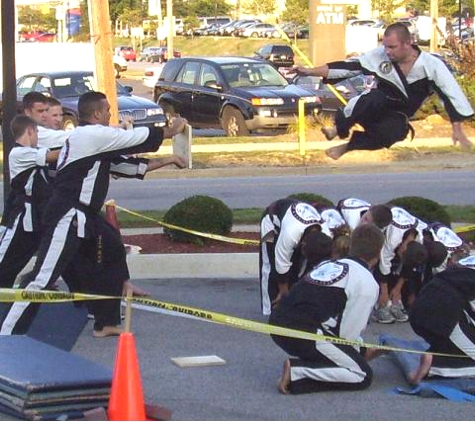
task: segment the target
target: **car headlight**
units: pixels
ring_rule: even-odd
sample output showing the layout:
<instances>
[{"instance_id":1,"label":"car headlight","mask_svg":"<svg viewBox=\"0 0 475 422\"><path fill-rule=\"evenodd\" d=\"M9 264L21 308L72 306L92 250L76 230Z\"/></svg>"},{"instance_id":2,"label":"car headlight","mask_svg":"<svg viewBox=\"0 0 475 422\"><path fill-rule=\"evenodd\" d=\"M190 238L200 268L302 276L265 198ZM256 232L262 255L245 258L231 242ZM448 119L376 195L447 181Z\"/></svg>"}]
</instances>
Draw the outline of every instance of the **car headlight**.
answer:
<instances>
[{"instance_id":1,"label":"car headlight","mask_svg":"<svg viewBox=\"0 0 475 422\"><path fill-rule=\"evenodd\" d=\"M164 113L163 109L161 108L154 108L152 109L147 109L147 115L148 117L158 115L163 115Z\"/></svg>"},{"instance_id":2,"label":"car headlight","mask_svg":"<svg viewBox=\"0 0 475 422\"><path fill-rule=\"evenodd\" d=\"M255 106L267 106L280 105L284 104L284 100L281 98L252 98L251 100L251 104Z\"/></svg>"},{"instance_id":3,"label":"car headlight","mask_svg":"<svg viewBox=\"0 0 475 422\"><path fill-rule=\"evenodd\" d=\"M306 103L315 103L319 102L319 98L316 96L310 96L306 97L301 97L304 101Z\"/></svg>"}]
</instances>

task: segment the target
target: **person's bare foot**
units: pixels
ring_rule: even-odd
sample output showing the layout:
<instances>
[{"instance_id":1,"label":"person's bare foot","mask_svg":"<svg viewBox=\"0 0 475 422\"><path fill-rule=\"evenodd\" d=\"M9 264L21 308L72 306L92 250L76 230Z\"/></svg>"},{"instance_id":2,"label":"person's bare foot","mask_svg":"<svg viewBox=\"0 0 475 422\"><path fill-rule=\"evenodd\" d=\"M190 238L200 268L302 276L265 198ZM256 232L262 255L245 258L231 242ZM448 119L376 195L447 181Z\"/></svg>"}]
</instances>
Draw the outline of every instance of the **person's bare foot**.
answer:
<instances>
[{"instance_id":1,"label":"person's bare foot","mask_svg":"<svg viewBox=\"0 0 475 422\"><path fill-rule=\"evenodd\" d=\"M125 281L127 282L124 282L123 291L123 295L126 296L127 292L130 288L132 291L132 296L139 297L147 297L151 295L147 292L134 285L129 281Z\"/></svg>"},{"instance_id":2,"label":"person's bare foot","mask_svg":"<svg viewBox=\"0 0 475 422\"><path fill-rule=\"evenodd\" d=\"M113 336L118 336L124 332L123 328L122 328L118 326L105 326L100 330L93 330L93 337L96 338L103 338Z\"/></svg>"},{"instance_id":3,"label":"person's bare foot","mask_svg":"<svg viewBox=\"0 0 475 422\"><path fill-rule=\"evenodd\" d=\"M336 127L323 127L322 126L321 131L324 135L328 141L330 141L334 139L337 135L337 131Z\"/></svg>"},{"instance_id":4,"label":"person's bare foot","mask_svg":"<svg viewBox=\"0 0 475 422\"><path fill-rule=\"evenodd\" d=\"M291 370L290 363L289 359L286 359L283 366L283 373L281 378L278 383L277 387L279 392L285 395L289 395L290 393L289 387L291 379Z\"/></svg>"},{"instance_id":5,"label":"person's bare foot","mask_svg":"<svg viewBox=\"0 0 475 422\"><path fill-rule=\"evenodd\" d=\"M430 354L422 354L420 360L420 364L418 368L410 374L408 376L408 382L412 385L418 385L421 381L428 373L432 364L433 356Z\"/></svg>"},{"instance_id":6,"label":"person's bare foot","mask_svg":"<svg viewBox=\"0 0 475 422\"><path fill-rule=\"evenodd\" d=\"M347 144L343 144L327 149L325 152L326 155L334 160L337 160L347 152Z\"/></svg>"},{"instance_id":7,"label":"person's bare foot","mask_svg":"<svg viewBox=\"0 0 475 422\"><path fill-rule=\"evenodd\" d=\"M364 357L366 361L369 361L378 357L382 355L387 353L388 351L383 349L375 348L368 348L365 353Z\"/></svg>"}]
</instances>

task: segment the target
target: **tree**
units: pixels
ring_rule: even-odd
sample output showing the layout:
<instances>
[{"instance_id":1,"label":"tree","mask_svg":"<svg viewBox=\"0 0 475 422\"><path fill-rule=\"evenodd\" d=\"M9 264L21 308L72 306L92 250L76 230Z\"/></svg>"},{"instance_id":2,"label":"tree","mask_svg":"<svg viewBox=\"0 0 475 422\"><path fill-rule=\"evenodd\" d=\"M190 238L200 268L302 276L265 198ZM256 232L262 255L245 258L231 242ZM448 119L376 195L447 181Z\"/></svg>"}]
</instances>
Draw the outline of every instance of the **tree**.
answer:
<instances>
[{"instance_id":1,"label":"tree","mask_svg":"<svg viewBox=\"0 0 475 422\"><path fill-rule=\"evenodd\" d=\"M272 15L277 8L276 0L248 0L243 6L243 10L247 13L253 15Z\"/></svg>"},{"instance_id":2,"label":"tree","mask_svg":"<svg viewBox=\"0 0 475 422\"><path fill-rule=\"evenodd\" d=\"M398 8L406 4L406 0L372 0L371 2L373 10L378 10L380 18L388 22L390 22L393 20L395 12Z\"/></svg>"},{"instance_id":3,"label":"tree","mask_svg":"<svg viewBox=\"0 0 475 422\"><path fill-rule=\"evenodd\" d=\"M309 4L308 0L286 0L286 10L282 13L282 17L283 21L289 22L293 22L301 25L306 24L308 20L309 10Z\"/></svg>"},{"instance_id":4,"label":"tree","mask_svg":"<svg viewBox=\"0 0 475 422\"><path fill-rule=\"evenodd\" d=\"M18 7L18 23L24 25L26 30L30 31L33 29L37 29L42 27L43 17L43 13L36 9L34 9L29 6L25 6L21 7Z\"/></svg>"},{"instance_id":5,"label":"tree","mask_svg":"<svg viewBox=\"0 0 475 422\"><path fill-rule=\"evenodd\" d=\"M232 10L232 6L226 3L225 0L192 0L188 2L184 2L188 5L187 15L185 15L180 9L180 16L206 16L208 17L226 15Z\"/></svg>"}]
</instances>

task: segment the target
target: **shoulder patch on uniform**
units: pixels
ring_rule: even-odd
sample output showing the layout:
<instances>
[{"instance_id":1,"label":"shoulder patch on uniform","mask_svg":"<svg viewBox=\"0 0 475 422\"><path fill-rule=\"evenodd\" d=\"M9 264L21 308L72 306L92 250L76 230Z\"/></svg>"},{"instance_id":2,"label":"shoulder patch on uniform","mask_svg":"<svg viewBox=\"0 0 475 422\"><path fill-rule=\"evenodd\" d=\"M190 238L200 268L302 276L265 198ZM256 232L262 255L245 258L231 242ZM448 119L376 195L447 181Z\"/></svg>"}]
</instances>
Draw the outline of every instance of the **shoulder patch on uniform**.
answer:
<instances>
[{"instance_id":1,"label":"shoulder patch on uniform","mask_svg":"<svg viewBox=\"0 0 475 422\"><path fill-rule=\"evenodd\" d=\"M349 271L349 264L338 261L326 261L315 268L305 277L305 281L314 284L324 286L332 285L336 283L346 277Z\"/></svg>"},{"instance_id":2,"label":"shoulder patch on uniform","mask_svg":"<svg viewBox=\"0 0 475 422\"><path fill-rule=\"evenodd\" d=\"M291 206L291 212L295 219L296 219L302 223L307 225L314 224L322 224L323 222L321 216L315 208L308 204L304 203L298 203Z\"/></svg>"},{"instance_id":3,"label":"shoulder patch on uniform","mask_svg":"<svg viewBox=\"0 0 475 422\"><path fill-rule=\"evenodd\" d=\"M329 228L332 229L338 227L339 227L345 224L345 221L341 215L337 210L333 209L326 209L321 212L321 216L324 222L326 222Z\"/></svg>"},{"instance_id":4,"label":"shoulder patch on uniform","mask_svg":"<svg viewBox=\"0 0 475 422\"><path fill-rule=\"evenodd\" d=\"M448 227L441 226L435 230L435 234L439 241L444 244L444 245L449 251L453 251L459 248L463 243L462 239L454 232Z\"/></svg>"},{"instance_id":5,"label":"shoulder patch on uniform","mask_svg":"<svg viewBox=\"0 0 475 422\"><path fill-rule=\"evenodd\" d=\"M458 264L469 268L475 269L475 255L471 255L458 261Z\"/></svg>"},{"instance_id":6,"label":"shoulder patch on uniform","mask_svg":"<svg viewBox=\"0 0 475 422\"><path fill-rule=\"evenodd\" d=\"M391 62L389 61L382 61L379 66L379 71L380 69L381 73L386 75L392 72L393 66Z\"/></svg>"},{"instance_id":7,"label":"shoulder patch on uniform","mask_svg":"<svg viewBox=\"0 0 475 422\"><path fill-rule=\"evenodd\" d=\"M354 198L348 198L344 200L343 200L340 207L350 209L355 209L364 207L368 207L368 208L372 205L366 201L360 199Z\"/></svg>"},{"instance_id":8,"label":"shoulder patch on uniform","mask_svg":"<svg viewBox=\"0 0 475 422\"><path fill-rule=\"evenodd\" d=\"M418 220L404 209L397 207L393 207L391 210L393 219L392 224L398 228L403 229L408 229L417 227Z\"/></svg>"}]
</instances>

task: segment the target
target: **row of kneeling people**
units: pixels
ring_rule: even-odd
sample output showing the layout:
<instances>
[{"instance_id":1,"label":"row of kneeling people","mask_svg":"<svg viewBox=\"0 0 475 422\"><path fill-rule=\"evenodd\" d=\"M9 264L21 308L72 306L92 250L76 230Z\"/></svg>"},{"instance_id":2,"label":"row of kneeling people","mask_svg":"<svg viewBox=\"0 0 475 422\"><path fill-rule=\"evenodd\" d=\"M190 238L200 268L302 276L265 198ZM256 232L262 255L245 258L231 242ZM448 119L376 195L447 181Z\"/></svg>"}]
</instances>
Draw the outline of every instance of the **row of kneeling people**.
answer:
<instances>
[{"instance_id":1,"label":"row of kneeling people","mask_svg":"<svg viewBox=\"0 0 475 422\"><path fill-rule=\"evenodd\" d=\"M370 318L380 323L406 322L410 320L412 328L431 345L430 351L471 356L474 360L424 355L419 370L410 377L414 383L429 375L460 376L462 367L465 375L475 375L475 324L459 317L466 312L472 313L470 301L475 299L475 257L470 256L469 248L451 228L437 222L424 222L400 207L382 204L374 205L358 198L349 198L339 201L335 209L286 198L275 201L266 208L261 220L260 268L261 304L264 315L269 315L271 324L358 342ZM363 389L371 383L372 373L368 361L379 354L376 349L367 349L324 341L311 341L273 335L274 341L292 357L284 363L284 372L278 388L283 393L296 393L338 388Z\"/></svg>"}]
</instances>

